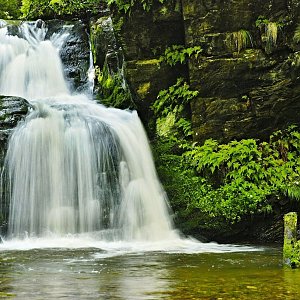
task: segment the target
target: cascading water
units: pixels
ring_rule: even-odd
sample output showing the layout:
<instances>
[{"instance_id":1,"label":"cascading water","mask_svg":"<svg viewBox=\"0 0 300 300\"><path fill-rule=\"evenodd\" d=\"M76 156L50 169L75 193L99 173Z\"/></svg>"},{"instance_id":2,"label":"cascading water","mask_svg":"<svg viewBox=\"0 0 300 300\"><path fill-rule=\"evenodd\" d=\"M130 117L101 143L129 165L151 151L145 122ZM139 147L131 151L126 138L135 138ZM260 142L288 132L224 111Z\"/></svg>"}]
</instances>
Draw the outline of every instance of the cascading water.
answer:
<instances>
[{"instance_id":1,"label":"cascading water","mask_svg":"<svg viewBox=\"0 0 300 300\"><path fill-rule=\"evenodd\" d=\"M0 94L18 96L28 99L33 107L26 119L17 126L10 138L4 169L8 187L9 217L8 236L12 238L56 236L63 236L68 234L95 233L104 240L160 240L176 238L177 234L173 230L169 216L164 192L158 180L145 133L136 112L124 111L105 107L90 100L84 95L72 95L64 78L59 52L68 33L66 28L59 34L54 34L49 40L45 40L47 28L43 22L39 21L34 23L23 23L20 27L20 37L8 35L7 27L0 28Z\"/></svg>"}]
</instances>

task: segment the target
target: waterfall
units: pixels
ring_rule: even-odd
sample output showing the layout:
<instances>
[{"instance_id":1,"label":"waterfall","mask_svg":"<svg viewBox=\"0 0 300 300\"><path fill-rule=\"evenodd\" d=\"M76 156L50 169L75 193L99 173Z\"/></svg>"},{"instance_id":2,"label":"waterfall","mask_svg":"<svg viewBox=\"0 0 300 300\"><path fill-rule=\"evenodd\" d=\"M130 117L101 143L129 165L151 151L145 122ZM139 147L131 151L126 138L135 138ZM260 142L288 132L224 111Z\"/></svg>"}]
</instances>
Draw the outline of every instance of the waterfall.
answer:
<instances>
[{"instance_id":1,"label":"waterfall","mask_svg":"<svg viewBox=\"0 0 300 300\"><path fill-rule=\"evenodd\" d=\"M6 25L0 29L0 95L20 96L27 99L33 107L24 121L19 123L10 137L4 168L5 180L8 190L9 214L8 237L13 238L56 236L64 236L72 234L95 233L104 240L144 240L149 241L176 238L168 212L166 196L157 176L146 134L136 112L107 108L95 102L84 94L72 94L64 77L63 68L59 53L69 33L67 28L63 28L59 34L54 34L46 40L47 26L41 21L20 24L18 37L9 35Z\"/></svg>"}]
</instances>

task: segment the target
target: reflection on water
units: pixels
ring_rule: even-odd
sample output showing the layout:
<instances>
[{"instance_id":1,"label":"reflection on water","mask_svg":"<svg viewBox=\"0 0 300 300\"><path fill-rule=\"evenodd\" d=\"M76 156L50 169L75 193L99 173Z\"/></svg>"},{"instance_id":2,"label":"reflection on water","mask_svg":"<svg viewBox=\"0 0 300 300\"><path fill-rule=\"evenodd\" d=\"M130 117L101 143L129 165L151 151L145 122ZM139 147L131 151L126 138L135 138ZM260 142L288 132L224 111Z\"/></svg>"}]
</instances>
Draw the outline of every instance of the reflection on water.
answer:
<instances>
[{"instance_id":1,"label":"reflection on water","mask_svg":"<svg viewBox=\"0 0 300 300\"><path fill-rule=\"evenodd\" d=\"M124 254L117 256L109 256L95 248L90 249L57 250L0 251L0 296L10 295L15 299L156 299L289 299L300 299L300 271L284 269L281 264L281 254L278 250L270 249L258 252L228 253L208 253L188 254L153 252Z\"/></svg>"}]
</instances>

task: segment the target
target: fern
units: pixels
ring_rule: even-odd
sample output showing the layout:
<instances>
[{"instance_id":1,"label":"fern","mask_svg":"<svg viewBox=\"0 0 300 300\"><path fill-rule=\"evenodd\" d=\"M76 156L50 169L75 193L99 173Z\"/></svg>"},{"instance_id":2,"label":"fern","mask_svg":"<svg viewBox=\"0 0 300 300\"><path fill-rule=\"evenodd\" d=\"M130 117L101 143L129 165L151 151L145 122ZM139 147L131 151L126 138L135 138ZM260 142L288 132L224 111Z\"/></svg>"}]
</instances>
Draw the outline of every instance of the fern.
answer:
<instances>
[{"instance_id":1,"label":"fern","mask_svg":"<svg viewBox=\"0 0 300 300\"><path fill-rule=\"evenodd\" d=\"M177 63L181 63L182 64L187 62L187 59L193 56L198 57L200 53L202 53L203 49L199 46L192 47L186 48L182 45L171 45L173 46L167 48L164 53L160 58L161 61L165 61L168 65L173 66L177 64Z\"/></svg>"},{"instance_id":2,"label":"fern","mask_svg":"<svg viewBox=\"0 0 300 300\"><path fill-rule=\"evenodd\" d=\"M294 37L293 38L296 43L300 43L300 24L299 24L296 29L294 35Z\"/></svg>"}]
</instances>

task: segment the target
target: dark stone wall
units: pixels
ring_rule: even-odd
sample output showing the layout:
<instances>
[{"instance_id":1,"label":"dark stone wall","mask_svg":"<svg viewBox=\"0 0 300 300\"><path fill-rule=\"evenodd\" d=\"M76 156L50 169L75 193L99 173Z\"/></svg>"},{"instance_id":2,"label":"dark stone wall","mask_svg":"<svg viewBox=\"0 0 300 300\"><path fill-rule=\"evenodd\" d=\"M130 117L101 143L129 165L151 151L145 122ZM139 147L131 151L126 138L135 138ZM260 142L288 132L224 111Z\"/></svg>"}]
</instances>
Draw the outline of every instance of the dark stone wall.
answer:
<instances>
[{"instance_id":1,"label":"dark stone wall","mask_svg":"<svg viewBox=\"0 0 300 300\"><path fill-rule=\"evenodd\" d=\"M192 104L192 119L195 132L195 139L201 141L210 137L223 141L252 137L264 139L273 131L294 123L300 124L300 80L299 47L292 38L299 22L299 2L283 0L264 1L254 0L235 0L227 1L217 0L213 1L183 0L183 8L186 42L187 46L201 45L204 50L204 56L189 61L189 70L191 86L200 92L198 97ZM256 21L261 15L267 22L277 23L277 41L272 43L268 39L266 25L257 26ZM243 44L238 39L238 33L247 34L248 42Z\"/></svg>"},{"instance_id":2,"label":"dark stone wall","mask_svg":"<svg viewBox=\"0 0 300 300\"><path fill-rule=\"evenodd\" d=\"M115 32L119 43L123 50L124 56L126 62L125 75L134 97L137 110L145 126L148 127L148 124L152 117L151 111L149 107L155 100L159 91L168 87L176 82L177 77L187 77L187 67L180 65L173 68L159 61L160 57L166 48L172 45L184 45L184 29L181 0L169 0L163 5L156 3L150 12L145 12L140 6L133 10L131 14L126 16L115 13L113 19Z\"/></svg>"},{"instance_id":3,"label":"dark stone wall","mask_svg":"<svg viewBox=\"0 0 300 300\"><path fill-rule=\"evenodd\" d=\"M199 91L199 96L191 103L192 121L196 140L201 142L209 137L224 142L231 140L252 137L265 139L272 131L300 122L300 42L295 42L294 35L300 23L300 2L295 0L180 0L173 0L164 5L155 5L153 10L147 13L141 10L133 10L130 16L125 17L115 14L114 21L118 39L123 49L127 64L126 75L137 102L137 108L144 122L150 119L149 105L154 101L159 91L174 83L177 77L186 77L192 88ZM160 63L158 59L165 48L173 44L180 44L191 47L200 45L204 50L200 57L190 59L187 70L183 65L173 69ZM259 17L277 29L277 40L272 42L270 38L271 31L265 23L258 26L257 21Z\"/></svg>"}]
</instances>

